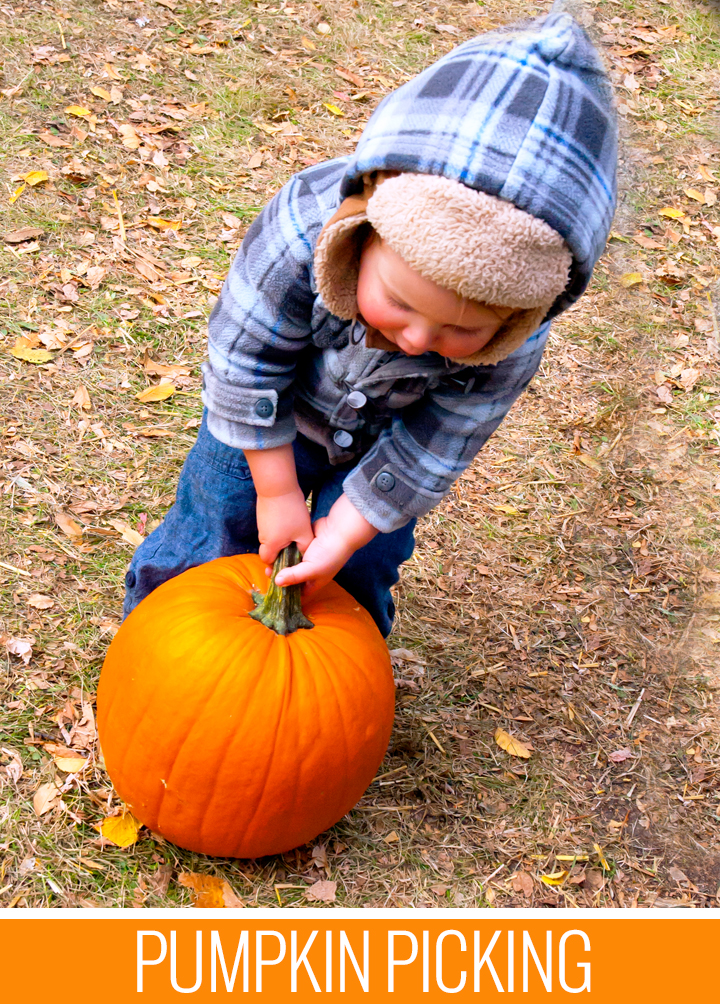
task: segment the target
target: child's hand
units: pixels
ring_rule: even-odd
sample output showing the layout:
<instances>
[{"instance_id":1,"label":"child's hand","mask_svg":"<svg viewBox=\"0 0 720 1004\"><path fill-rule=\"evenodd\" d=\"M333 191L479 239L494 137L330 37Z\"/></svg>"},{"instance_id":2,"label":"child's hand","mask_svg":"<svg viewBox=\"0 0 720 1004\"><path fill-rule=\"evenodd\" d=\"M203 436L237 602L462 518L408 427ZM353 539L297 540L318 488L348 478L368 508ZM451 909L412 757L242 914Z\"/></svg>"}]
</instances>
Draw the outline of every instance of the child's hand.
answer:
<instances>
[{"instance_id":1,"label":"child's hand","mask_svg":"<svg viewBox=\"0 0 720 1004\"><path fill-rule=\"evenodd\" d=\"M333 505L327 517L318 520L313 524L314 538L305 551L299 543L304 559L294 567L285 569L276 576L276 585L285 586L304 582L308 583L304 591L306 597L317 591L333 578L349 559L354 552L374 538L378 531L357 510L344 493Z\"/></svg>"},{"instance_id":2,"label":"child's hand","mask_svg":"<svg viewBox=\"0 0 720 1004\"><path fill-rule=\"evenodd\" d=\"M269 496L257 495L257 524L260 543L259 555L268 565L272 565L279 552L294 541L298 544L301 553L305 553L313 541L313 532L309 512L302 492L298 486L293 490L284 494Z\"/></svg>"}]
</instances>

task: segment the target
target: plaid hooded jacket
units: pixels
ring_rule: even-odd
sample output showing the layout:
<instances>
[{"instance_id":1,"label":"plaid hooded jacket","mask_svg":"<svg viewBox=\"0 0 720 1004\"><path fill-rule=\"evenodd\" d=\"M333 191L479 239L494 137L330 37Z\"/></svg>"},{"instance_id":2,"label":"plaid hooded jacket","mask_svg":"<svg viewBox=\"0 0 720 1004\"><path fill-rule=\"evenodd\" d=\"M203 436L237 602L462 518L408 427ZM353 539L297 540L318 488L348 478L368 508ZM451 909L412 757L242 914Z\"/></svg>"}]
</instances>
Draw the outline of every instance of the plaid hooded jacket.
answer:
<instances>
[{"instance_id":1,"label":"plaid hooded jacket","mask_svg":"<svg viewBox=\"0 0 720 1004\"><path fill-rule=\"evenodd\" d=\"M353 155L310 167L292 178L253 222L233 263L209 323L209 358L202 369L209 430L221 442L244 449L265 449L292 442L298 430L326 446L334 464L357 458L343 488L360 513L381 532L389 532L430 511L443 497L500 423L539 367L551 320L584 292L606 241L614 211L617 135L610 88L596 52L584 32L568 14L552 13L541 19L478 37L462 44L410 82L386 97L372 116ZM507 201L547 223L563 237L573 257L568 285L552 306L544 322L524 344L494 366L467 366L430 353L414 357L364 346L362 325L331 315L317 292L312 258L319 233L344 198L362 189L364 173L388 171L441 175Z\"/></svg>"}]
</instances>

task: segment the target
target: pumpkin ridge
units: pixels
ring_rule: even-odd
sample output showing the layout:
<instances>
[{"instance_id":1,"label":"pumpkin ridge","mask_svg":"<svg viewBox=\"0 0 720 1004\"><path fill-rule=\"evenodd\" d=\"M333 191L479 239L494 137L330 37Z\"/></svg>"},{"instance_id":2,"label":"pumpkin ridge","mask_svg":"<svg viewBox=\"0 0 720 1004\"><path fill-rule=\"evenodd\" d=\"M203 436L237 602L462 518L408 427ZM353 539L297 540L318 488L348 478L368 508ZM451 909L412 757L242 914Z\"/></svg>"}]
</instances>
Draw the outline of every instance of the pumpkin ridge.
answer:
<instances>
[{"instance_id":1,"label":"pumpkin ridge","mask_svg":"<svg viewBox=\"0 0 720 1004\"><path fill-rule=\"evenodd\" d=\"M233 660L229 660L222 675L217 678L213 687L206 695L202 706L195 716L190 730L183 736L172 760L172 766L168 774L167 787L163 788L157 814L157 818L159 823L166 794L171 785L173 773L184 746L188 741L193 731L204 728L201 719L202 715L207 709L217 690L226 680L228 673L233 671L234 665ZM236 636L236 641L241 642L234 654L235 659L243 656L247 650L255 647L253 643L257 638L257 633L251 630L247 631L242 630L247 624L246 611L237 616L241 628ZM207 811L217 788L221 769L227 758L231 746L228 742L213 777L209 795L199 812L201 833ZM237 734L244 727L245 715L242 716L233 731ZM253 696L263 674L259 673L253 691ZM245 702L246 709L250 702L251 698Z\"/></svg>"},{"instance_id":2,"label":"pumpkin ridge","mask_svg":"<svg viewBox=\"0 0 720 1004\"><path fill-rule=\"evenodd\" d=\"M285 642L280 649L283 653L283 668L285 672L285 683L283 687L283 699L281 705L279 702L276 720L276 727L272 730L273 738L272 746L268 748L267 765L263 775L263 782L267 781L273 770L280 734L280 724L286 716L286 712L289 704L289 694L292 689L294 664L290 645ZM243 839L251 832L265 795L265 783L257 786L258 797L247 820L244 830ZM272 641L271 647L275 647L281 639L285 640L286 636L275 635ZM272 629L266 628L270 632Z\"/></svg>"}]
</instances>

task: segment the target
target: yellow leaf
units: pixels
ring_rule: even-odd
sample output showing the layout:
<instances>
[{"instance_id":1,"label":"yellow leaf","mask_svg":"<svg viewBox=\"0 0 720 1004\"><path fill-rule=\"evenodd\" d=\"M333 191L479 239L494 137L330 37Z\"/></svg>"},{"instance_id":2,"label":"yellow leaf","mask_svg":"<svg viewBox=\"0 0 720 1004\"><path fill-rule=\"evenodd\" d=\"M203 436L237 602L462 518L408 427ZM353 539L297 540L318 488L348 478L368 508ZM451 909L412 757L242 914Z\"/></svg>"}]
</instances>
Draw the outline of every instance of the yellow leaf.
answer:
<instances>
[{"instance_id":1,"label":"yellow leaf","mask_svg":"<svg viewBox=\"0 0 720 1004\"><path fill-rule=\"evenodd\" d=\"M92 112L88 109L82 106L76 105L71 105L65 109L65 112L74 116L84 118L90 118Z\"/></svg>"},{"instance_id":2,"label":"yellow leaf","mask_svg":"<svg viewBox=\"0 0 720 1004\"><path fill-rule=\"evenodd\" d=\"M123 79L121 76L113 65L109 63L104 63L104 71L107 76L114 80L119 81Z\"/></svg>"},{"instance_id":3,"label":"yellow leaf","mask_svg":"<svg viewBox=\"0 0 720 1004\"><path fill-rule=\"evenodd\" d=\"M317 48L313 40L305 36L301 37L301 45L308 51L315 51Z\"/></svg>"},{"instance_id":4,"label":"yellow leaf","mask_svg":"<svg viewBox=\"0 0 720 1004\"><path fill-rule=\"evenodd\" d=\"M563 870L547 875L541 875L541 881L548 886L562 886L569 874L569 870Z\"/></svg>"},{"instance_id":5,"label":"yellow leaf","mask_svg":"<svg viewBox=\"0 0 720 1004\"><path fill-rule=\"evenodd\" d=\"M147 218L145 224L160 230L169 230L178 231L182 225L182 220L178 221L165 220L158 217Z\"/></svg>"},{"instance_id":6,"label":"yellow leaf","mask_svg":"<svg viewBox=\"0 0 720 1004\"><path fill-rule=\"evenodd\" d=\"M121 535L125 541L137 547L143 542L144 538L139 532L135 530L126 522L118 519L107 520Z\"/></svg>"},{"instance_id":7,"label":"yellow leaf","mask_svg":"<svg viewBox=\"0 0 720 1004\"><path fill-rule=\"evenodd\" d=\"M528 758L532 755L525 745L518 740L509 735L505 730L498 728L494 735L496 743L503 749L511 755L523 758Z\"/></svg>"},{"instance_id":8,"label":"yellow leaf","mask_svg":"<svg viewBox=\"0 0 720 1004\"><path fill-rule=\"evenodd\" d=\"M13 205L22 194L26 187L26 183L22 183L8 198L8 202Z\"/></svg>"},{"instance_id":9,"label":"yellow leaf","mask_svg":"<svg viewBox=\"0 0 720 1004\"><path fill-rule=\"evenodd\" d=\"M98 86L92 86L91 89L91 93L96 96L106 101L110 102L112 99L112 95L105 88Z\"/></svg>"},{"instance_id":10,"label":"yellow leaf","mask_svg":"<svg viewBox=\"0 0 720 1004\"><path fill-rule=\"evenodd\" d=\"M47 171L41 170L34 170L22 175L23 180L30 186L33 187L50 179Z\"/></svg>"},{"instance_id":11,"label":"yellow leaf","mask_svg":"<svg viewBox=\"0 0 720 1004\"><path fill-rule=\"evenodd\" d=\"M665 208L659 211L659 215L672 219L681 219L685 216L685 212L683 210L672 208Z\"/></svg>"},{"instance_id":12,"label":"yellow leaf","mask_svg":"<svg viewBox=\"0 0 720 1004\"><path fill-rule=\"evenodd\" d=\"M692 188L684 189L685 195L689 198L704 204L705 198L704 193L699 191L700 190Z\"/></svg>"},{"instance_id":13,"label":"yellow leaf","mask_svg":"<svg viewBox=\"0 0 720 1004\"><path fill-rule=\"evenodd\" d=\"M175 385L169 384L161 384L149 387L145 390L136 394L136 399L143 403L159 402L171 398L176 391Z\"/></svg>"},{"instance_id":14,"label":"yellow leaf","mask_svg":"<svg viewBox=\"0 0 720 1004\"><path fill-rule=\"evenodd\" d=\"M510 515L515 515L519 513L519 510L515 507L511 505L499 504L491 506L494 510Z\"/></svg>"},{"instance_id":15,"label":"yellow leaf","mask_svg":"<svg viewBox=\"0 0 720 1004\"><path fill-rule=\"evenodd\" d=\"M641 283L644 281L644 277L641 273L635 272L627 273L622 275L619 281L623 287L628 288Z\"/></svg>"},{"instance_id":16,"label":"yellow leaf","mask_svg":"<svg viewBox=\"0 0 720 1004\"><path fill-rule=\"evenodd\" d=\"M58 756L53 758L56 766L61 770L68 773L77 773L84 769L87 763L87 759L81 756L65 757Z\"/></svg>"},{"instance_id":17,"label":"yellow leaf","mask_svg":"<svg viewBox=\"0 0 720 1004\"><path fill-rule=\"evenodd\" d=\"M194 906L201 908L225 908L224 888L225 881L215 876L189 872L182 872L178 878L180 884L191 890Z\"/></svg>"},{"instance_id":18,"label":"yellow leaf","mask_svg":"<svg viewBox=\"0 0 720 1004\"><path fill-rule=\"evenodd\" d=\"M129 812L125 811L122 815L114 816L105 818L99 828L103 837L122 848L128 847L137 842L139 831L143 824Z\"/></svg>"},{"instance_id":19,"label":"yellow leaf","mask_svg":"<svg viewBox=\"0 0 720 1004\"><path fill-rule=\"evenodd\" d=\"M324 103L324 107L325 107L334 115L340 117L344 117L344 112L337 106L331 103Z\"/></svg>"},{"instance_id":20,"label":"yellow leaf","mask_svg":"<svg viewBox=\"0 0 720 1004\"><path fill-rule=\"evenodd\" d=\"M23 339L18 339L15 345L10 351L11 355L19 359L36 364L45 364L53 359L52 353L44 349L30 348L26 344L22 344Z\"/></svg>"},{"instance_id":21,"label":"yellow leaf","mask_svg":"<svg viewBox=\"0 0 720 1004\"><path fill-rule=\"evenodd\" d=\"M602 849L599 844L595 843L593 845L595 851L598 856L600 863L605 871L609 871L610 867L605 857Z\"/></svg>"}]
</instances>

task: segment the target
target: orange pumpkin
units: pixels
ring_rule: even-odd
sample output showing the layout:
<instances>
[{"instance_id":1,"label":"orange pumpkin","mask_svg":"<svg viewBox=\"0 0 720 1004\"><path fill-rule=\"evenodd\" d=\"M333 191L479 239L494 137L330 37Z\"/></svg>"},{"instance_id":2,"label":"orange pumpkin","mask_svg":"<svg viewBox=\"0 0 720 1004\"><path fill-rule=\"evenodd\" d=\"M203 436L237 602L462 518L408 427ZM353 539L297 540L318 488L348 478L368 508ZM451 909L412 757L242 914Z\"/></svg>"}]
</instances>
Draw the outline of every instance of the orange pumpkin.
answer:
<instances>
[{"instance_id":1,"label":"orange pumpkin","mask_svg":"<svg viewBox=\"0 0 720 1004\"><path fill-rule=\"evenodd\" d=\"M116 790L139 820L172 842L188 849L217 856L257 857L286 851L306 842L338 821L357 802L374 776L386 750L393 722L394 688L388 650L370 615L343 589L332 581L303 605L312 625L282 635L253 617L253 587L267 587L264 564L256 554L222 558L192 569L156 588L126 619L112 642L103 667L98 692L98 728L105 762ZM297 587L280 591L273 581L264 604L294 596L295 619L303 620Z\"/></svg>"}]
</instances>

